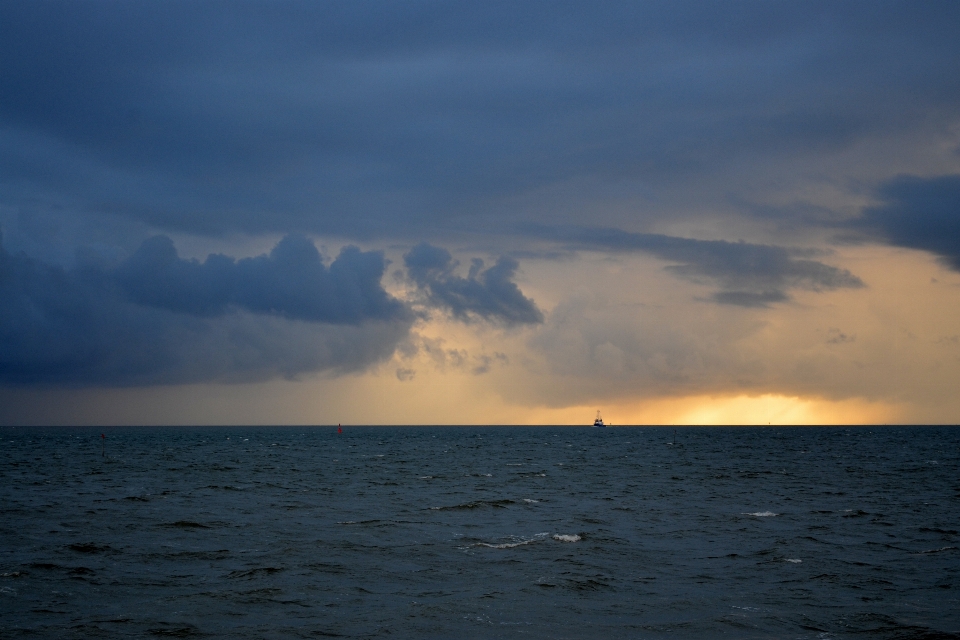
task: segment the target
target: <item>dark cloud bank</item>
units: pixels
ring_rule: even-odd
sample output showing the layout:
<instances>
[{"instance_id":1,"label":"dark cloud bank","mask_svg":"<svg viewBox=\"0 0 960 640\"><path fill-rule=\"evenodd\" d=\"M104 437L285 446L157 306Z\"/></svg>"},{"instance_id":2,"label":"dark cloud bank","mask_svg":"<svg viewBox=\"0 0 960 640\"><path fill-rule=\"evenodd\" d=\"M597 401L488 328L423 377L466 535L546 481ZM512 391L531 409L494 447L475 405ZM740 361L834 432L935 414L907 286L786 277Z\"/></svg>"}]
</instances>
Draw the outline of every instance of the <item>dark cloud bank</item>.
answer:
<instances>
[{"instance_id":1,"label":"dark cloud bank","mask_svg":"<svg viewBox=\"0 0 960 640\"><path fill-rule=\"evenodd\" d=\"M883 204L865 210L862 217L853 223L854 228L894 245L927 251L938 256L952 269L960 271L960 175L948 175L931 178L923 178L912 176L901 176L885 183L878 192Z\"/></svg>"},{"instance_id":2,"label":"dark cloud bank","mask_svg":"<svg viewBox=\"0 0 960 640\"><path fill-rule=\"evenodd\" d=\"M75 212L109 213L171 231L194 233L305 231L351 238L424 237L424 229L485 229L490 220L550 217L505 204L511 197L573 180L638 181L654 192L659 184L687 184L745 159L774 164L784 158L844 148L872 136L901 135L915 128L948 126L960 107L960 4L953 2L703 2L549 1L461 3L433 2L156 2L3 0L0 11L0 202L14 208L38 201ZM637 227L611 218L600 225ZM655 215L637 210L634 219Z\"/></svg>"},{"instance_id":3,"label":"dark cloud bank","mask_svg":"<svg viewBox=\"0 0 960 640\"><path fill-rule=\"evenodd\" d=\"M135 385L208 381L249 381L326 370L340 373L359 370L390 357L408 335L415 316L407 304L389 295L380 284L387 264L381 252L364 252L353 246L344 247L328 268L311 240L296 234L284 237L269 254L239 260L213 253L203 261L180 259L170 237L149 237L131 256L111 267L91 257L70 270L7 251L0 245L0 384ZM502 257L489 269L475 259L466 278L454 274L457 264L446 250L422 242L404 257L410 276L422 293L420 303L447 311L460 321L479 319L505 325L543 322L541 313L512 280L518 263Z\"/></svg>"},{"instance_id":4,"label":"dark cloud bank","mask_svg":"<svg viewBox=\"0 0 960 640\"><path fill-rule=\"evenodd\" d=\"M368 320L396 321L406 317L406 308L384 291L380 283L385 267L383 255L378 252L362 252L354 246L346 246L327 269L313 243L303 236L288 235L266 256L236 260L223 255L211 255L203 262L179 259L172 241L164 235L150 238L114 272L115 281L126 296L135 303L202 317L221 316L235 308L255 313L276 314L289 319L334 324L359 324Z\"/></svg>"},{"instance_id":5,"label":"dark cloud bank","mask_svg":"<svg viewBox=\"0 0 960 640\"><path fill-rule=\"evenodd\" d=\"M459 265L447 250L422 242L404 256L404 262L410 276L425 295L426 301L432 306L443 308L460 320L468 320L473 317L502 322L507 325L543 323L543 315L532 300L525 297L512 279L518 267L516 260L508 257L500 257L494 266L484 269L484 262L478 258L473 260L466 278L456 275L455 271Z\"/></svg>"},{"instance_id":6,"label":"dark cloud bank","mask_svg":"<svg viewBox=\"0 0 960 640\"><path fill-rule=\"evenodd\" d=\"M283 239L269 255L239 260L212 254L203 263L179 258L169 237L159 236L146 240L137 252L114 268L83 262L70 271L0 249L0 382L7 384L31 383L124 385L257 380L321 370L354 371L391 356L399 341L406 336L413 317L407 308L384 291L380 282L386 264L382 254L346 247L327 269L311 241L294 234Z\"/></svg>"},{"instance_id":7,"label":"dark cloud bank","mask_svg":"<svg viewBox=\"0 0 960 640\"><path fill-rule=\"evenodd\" d=\"M778 246L738 242L696 240L656 234L632 233L617 229L581 227L551 227L530 225L523 228L524 232L532 236L557 242L573 249L587 249L620 252L644 252L675 264L665 267L671 272L686 279L721 287L711 298L714 302L747 307L764 307L789 300L789 289L802 289L816 291L864 287L862 280L848 271L803 257L805 252Z\"/></svg>"}]
</instances>

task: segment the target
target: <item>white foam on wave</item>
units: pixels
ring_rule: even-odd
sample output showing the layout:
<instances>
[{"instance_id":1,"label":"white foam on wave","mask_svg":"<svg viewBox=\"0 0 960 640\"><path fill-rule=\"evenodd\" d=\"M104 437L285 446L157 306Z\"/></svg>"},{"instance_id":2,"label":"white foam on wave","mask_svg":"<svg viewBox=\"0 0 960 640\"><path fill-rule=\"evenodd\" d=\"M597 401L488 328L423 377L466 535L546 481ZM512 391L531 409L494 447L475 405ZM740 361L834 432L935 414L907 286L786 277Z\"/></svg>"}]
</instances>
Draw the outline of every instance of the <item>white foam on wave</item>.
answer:
<instances>
[{"instance_id":1,"label":"white foam on wave","mask_svg":"<svg viewBox=\"0 0 960 640\"><path fill-rule=\"evenodd\" d=\"M779 515L779 514L769 511L747 513L743 514L756 517L771 517Z\"/></svg>"},{"instance_id":2,"label":"white foam on wave","mask_svg":"<svg viewBox=\"0 0 960 640\"><path fill-rule=\"evenodd\" d=\"M581 536L574 534L554 534L553 538L561 542L577 542L582 540Z\"/></svg>"},{"instance_id":3,"label":"white foam on wave","mask_svg":"<svg viewBox=\"0 0 960 640\"><path fill-rule=\"evenodd\" d=\"M931 549L918 552L915 555L931 554L936 553L958 549L954 546L946 546L936 549Z\"/></svg>"},{"instance_id":4,"label":"white foam on wave","mask_svg":"<svg viewBox=\"0 0 960 640\"><path fill-rule=\"evenodd\" d=\"M513 548L525 545L530 544L536 541L532 539L530 540L524 540L516 542L495 544L482 542L475 544L478 546L497 549L502 549Z\"/></svg>"},{"instance_id":5,"label":"white foam on wave","mask_svg":"<svg viewBox=\"0 0 960 640\"><path fill-rule=\"evenodd\" d=\"M538 503L541 501L534 499L524 499L522 500L526 503Z\"/></svg>"},{"instance_id":6,"label":"white foam on wave","mask_svg":"<svg viewBox=\"0 0 960 640\"><path fill-rule=\"evenodd\" d=\"M785 562L793 563L797 564L802 563L802 559L792 558L785 558Z\"/></svg>"},{"instance_id":7,"label":"white foam on wave","mask_svg":"<svg viewBox=\"0 0 960 640\"><path fill-rule=\"evenodd\" d=\"M540 533L529 539L517 538L513 538L510 542L494 543L479 542L474 545L475 546L498 549L508 549L526 545L541 541L549 535L548 533Z\"/></svg>"}]
</instances>

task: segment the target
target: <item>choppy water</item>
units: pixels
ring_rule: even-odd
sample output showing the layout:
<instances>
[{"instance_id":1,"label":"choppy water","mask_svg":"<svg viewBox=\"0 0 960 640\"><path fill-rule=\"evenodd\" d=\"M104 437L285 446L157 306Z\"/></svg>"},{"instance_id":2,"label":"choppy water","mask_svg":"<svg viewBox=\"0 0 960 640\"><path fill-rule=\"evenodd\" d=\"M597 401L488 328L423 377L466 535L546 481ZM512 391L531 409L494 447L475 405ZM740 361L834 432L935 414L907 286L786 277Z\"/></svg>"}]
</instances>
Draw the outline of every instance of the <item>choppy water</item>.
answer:
<instances>
[{"instance_id":1,"label":"choppy water","mask_svg":"<svg viewBox=\"0 0 960 640\"><path fill-rule=\"evenodd\" d=\"M103 457L98 430L0 428L0 633L4 638L189 637L270 638L356 637L429 638L957 638L960 627L960 428L608 429L545 428L347 428L341 436L329 428L218 428L108 429Z\"/></svg>"}]
</instances>

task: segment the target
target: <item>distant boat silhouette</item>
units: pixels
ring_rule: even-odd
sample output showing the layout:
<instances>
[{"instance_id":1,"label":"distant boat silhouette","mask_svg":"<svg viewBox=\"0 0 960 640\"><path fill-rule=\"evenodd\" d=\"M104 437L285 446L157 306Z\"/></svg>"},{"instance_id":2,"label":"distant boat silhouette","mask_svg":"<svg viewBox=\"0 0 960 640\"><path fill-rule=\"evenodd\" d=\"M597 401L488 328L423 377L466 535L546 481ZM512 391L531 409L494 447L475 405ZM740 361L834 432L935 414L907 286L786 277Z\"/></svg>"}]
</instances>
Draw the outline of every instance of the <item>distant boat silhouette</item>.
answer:
<instances>
[{"instance_id":1,"label":"distant boat silhouette","mask_svg":"<svg viewBox=\"0 0 960 640\"><path fill-rule=\"evenodd\" d=\"M598 408L595 420L593 424L594 427L604 427L606 426L601 416L601 412Z\"/></svg>"}]
</instances>

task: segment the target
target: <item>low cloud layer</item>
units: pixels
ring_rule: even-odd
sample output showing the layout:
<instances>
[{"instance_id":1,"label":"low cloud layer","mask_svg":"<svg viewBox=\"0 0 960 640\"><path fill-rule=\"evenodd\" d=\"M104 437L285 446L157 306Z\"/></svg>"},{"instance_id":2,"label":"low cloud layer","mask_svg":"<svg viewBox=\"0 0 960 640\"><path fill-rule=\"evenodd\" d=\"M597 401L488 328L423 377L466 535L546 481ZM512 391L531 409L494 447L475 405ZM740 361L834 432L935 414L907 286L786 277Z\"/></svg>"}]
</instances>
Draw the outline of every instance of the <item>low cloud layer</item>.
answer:
<instances>
[{"instance_id":1,"label":"low cloud layer","mask_svg":"<svg viewBox=\"0 0 960 640\"><path fill-rule=\"evenodd\" d=\"M960 271L960 175L947 175L931 178L923 178L912 176L900 176L883 184L878 193L884 204L866 209L862 217L854 224L857 228L872 234L893 245L928 251L942 258L952 269Z\"/></svg>"},{"instance_id":2,"label":"low cloud layer","mask_svg":"<svg viewBox=\"0 0 960 640\"><path fill-rule=\"evenodd\" d=\"M0 250L0 384L134 385L169 384L208 381L250 381L327 370L336 372L355 371L390 357L411 326L411 315L400 302L387 295L379 283L385 265L382 255L347 247L327 270L309 239L289 235L267 256L237 261L222 255L210 256L204 263L179 259L169 238L153 237L114 269L87 264L69 270Z\"/></svg>"},{"instance_id":3,"label":"low cloud layer","mask_svg":"<svg viewBox=\"0 0 960 640\"><path fill-rule=\"evenodd\" d=\"M848 271L797 255L801 252L778 246L738 242L697 240L656 234L634 233L608 228L531 226L526 229L530 235L560 243L569 248L621 252L644 252L673 263L665 269L690 281L709 283L720 288L710 298L717 303L749 307L765 307L789 300L789 289L821 291L865 286L862 280Z\"/></svg>"},{"instance_id":4,"label":"low cloud layer","mask_svg":"<svg viewBox=\"0 0 960 640\"><path fill-rule=\"evenodd\" d=\"M404 256L404 262L410 276L423 293L428 304L448 310L456 319L466 321L476 317L509 325L543 323L543 315L532 300L524 296L512 279L518 267L516 260L501 256L493 266L486 268L483 261L479 259L473 260L466 278L456 275L458 264L447 250L424 242L416 246Z\"/></svg>"}]
</instances>

